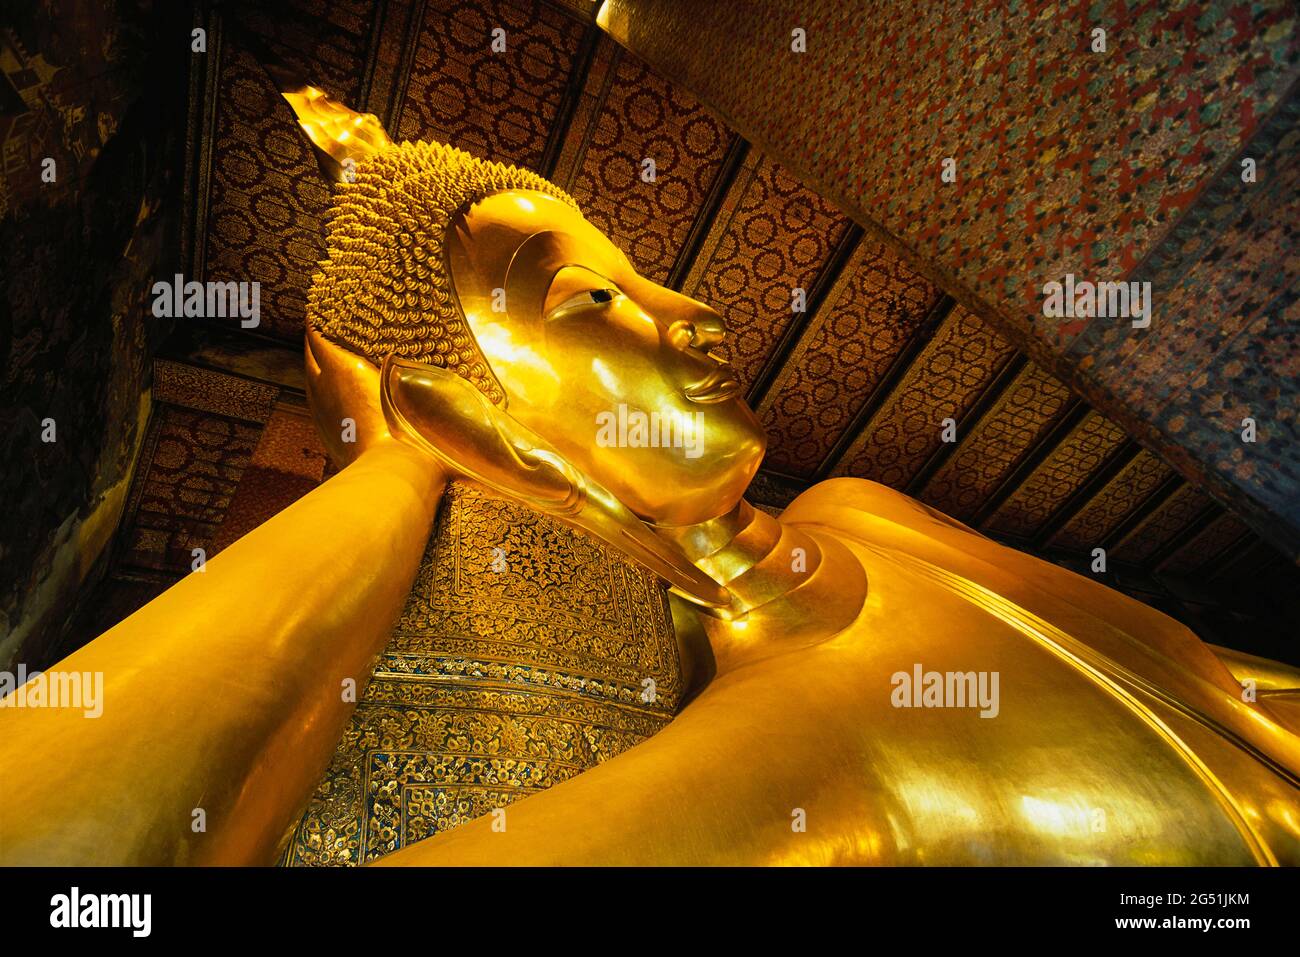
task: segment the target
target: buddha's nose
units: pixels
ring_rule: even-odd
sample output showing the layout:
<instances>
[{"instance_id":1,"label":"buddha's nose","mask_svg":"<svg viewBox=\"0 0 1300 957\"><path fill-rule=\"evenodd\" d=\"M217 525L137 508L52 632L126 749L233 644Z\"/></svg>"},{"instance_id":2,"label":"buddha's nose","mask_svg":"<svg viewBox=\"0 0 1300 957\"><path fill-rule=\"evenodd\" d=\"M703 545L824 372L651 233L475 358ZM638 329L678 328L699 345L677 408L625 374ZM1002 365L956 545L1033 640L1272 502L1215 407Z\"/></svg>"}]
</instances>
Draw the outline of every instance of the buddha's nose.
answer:
<instances>
[{"instance_id":1,"label":"buddha's nose","mask_svg":"<svg viewBox=\"0 0 1300 957\"><path fill-rule=\"evenodd\" d=\"M679 349L690 347L706 352L712 347L720 343L726 335L726 325L721 316L706 306L698 304L691 316L677 319L670 324L668 331L669 340Z\"/></svg>"}]
</instances>

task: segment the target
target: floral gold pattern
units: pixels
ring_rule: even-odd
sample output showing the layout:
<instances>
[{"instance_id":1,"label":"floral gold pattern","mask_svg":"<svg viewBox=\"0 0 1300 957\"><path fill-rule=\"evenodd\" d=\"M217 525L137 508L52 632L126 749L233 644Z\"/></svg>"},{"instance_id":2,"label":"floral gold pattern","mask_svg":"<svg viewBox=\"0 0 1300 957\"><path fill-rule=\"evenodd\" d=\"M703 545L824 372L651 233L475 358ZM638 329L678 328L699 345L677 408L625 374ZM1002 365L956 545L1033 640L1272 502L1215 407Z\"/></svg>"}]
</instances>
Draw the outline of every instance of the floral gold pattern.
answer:
<instances>
[{"instance_id":1,"label":"floral gold pattern","mask_svg":"<svg viewBox=\"0 0 1300 957\"><path fill-rule=\"evenodd\" d=\"M602 545L546 517L462 483L453 483L444 497L434 533L404 611L328 770L290 841L282 862L291 865L350 865L368 861L561 782L637 744L669 723L683 685L677 647L665 594L657 580Z\"/></svg>"}]
</instances>

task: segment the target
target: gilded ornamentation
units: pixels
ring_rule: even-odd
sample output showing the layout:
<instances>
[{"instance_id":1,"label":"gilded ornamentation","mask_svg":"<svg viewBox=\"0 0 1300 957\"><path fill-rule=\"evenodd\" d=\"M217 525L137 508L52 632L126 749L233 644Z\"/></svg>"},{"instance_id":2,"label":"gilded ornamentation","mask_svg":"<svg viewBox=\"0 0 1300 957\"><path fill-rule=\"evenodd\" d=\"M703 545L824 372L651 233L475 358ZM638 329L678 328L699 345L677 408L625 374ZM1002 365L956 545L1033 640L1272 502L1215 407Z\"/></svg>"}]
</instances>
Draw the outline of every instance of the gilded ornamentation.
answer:
<instances>
[{"instance_id":1,"label":"gilded ornamentation","mask_svg":"<svg viewBox=\"0 0 1300 957\"><path fill-rule=\"evenodd\" d=\"M1188 575L1224 554L1250 533L1245 525L1231 514L1224 512L1214 519L1200 532L1194 536L1165 561L1160 567L1160 572L1182 575Z\"/></svg>"},{"instance_id":2,"label":"gilded ornamentation","mask_svg":"<svg viewBox=\"0 0 1300 957\"><path fill-rule=\"evenodd\" d=\"M155 408L140 467L145 480L134 484L125 516L122 563L178 577L190 571L195 546L213 552L213 545L242 476L249 467L262 427L211 413L161 404Z\"/></svg>"},{"instance_id":3,"label":"gilded ornamentation","mask_svg":"<svg viewBox=\"0 0 1300 957\"><path fill-rule=\"evenodd\" d=\"M767 465L789 475L810 476L916 332L940 299L941 291L912 271L902 260L881 244L863 240L827 300L813 318L809 328L757 412L772 441Z\"/></svg>"},{"instance_id":4,"label":"gilded ornamentation","mask_svg":"<svg viewBox=\"0 0 1300 957\"><path fill-rule=\"evenodd\" d=\"M792 289L801 288L809 293L851 223L829 203L800 184L791 174L769 157L751 150L724 202L682 288L685 293L709 304L726 316L733 335L717 351L735 367L742 383L753 385L791 323L802 316L793 310Z\"/></svg>"},{"instance_id":5,"label":"gilded ornamentation","mask_svg":"<svg viewBox=\"0 0 1300 957\"><path fill-rule=\"evenodd\" d=\"M666 282L690 233L695 214L709 194L734 135L690 95L673 86L636 59L614 48L603 87L592 91L600 105L585 115L586 123L570 126L563 162L554 175L556 183L567 188L582 207L588 220L622 247L640 274L656 282ZM655 161L654 180L643 179L647 157Z\"/></svg>"},{"instance_id":6,"label":"gilded ornamentation","mask_svg":"<svg viewBox=\"0 0 1300 957\"><path fill-rule=\"evenodd\" d=\"M153 366L153 397L155 401L251 422L264 424L269 419L280 392L279 388L249 379L166 359L155 359Z\"/></svg>"},{"instance_id":7,"label":"gilded ornamentation","mask_svg":"<svg viewBox=\"0 0 1300 957\"><path fill-rule=\"evenodd\" d=\"M497 190L528 189L543 192L573 206L571 197L530 171L477 159L466 152L440 143L409 142L387 147L355 164L350 179L340 182L328 229L328 258L314 279L307 308L312 324L326 336L378 363L390 353L449 369L476 385L493 402L502 402L505 397L455 303L443 262L445 234L453 216L467 205Z\"/></svg>"},{"instance_id":8,"label":"gilded ornamentation","mask_svg":"<svg viewBox=\"0 0 1300 957\"><path fill-rule=\"evenodd\" d=\"M458 0L422 6L423 16L395 138L413 140L435 139L460 145L480 157L540 170L582 34L581 24L539 0L470 2ZM503 28L510 39L504 53L481 41L495 27Z\"/></svg>"},{"instance_id":9,"label":"gilded ornamentation","mask_svg":"<svg viewBox=\"0 0 1300 957\"><path fill-rule=\"evenodd\" d=\"M1051 544L1086 552L1098 545L1130 514L1146 500L1156 489L1173 475L1172 469L1152 453L1143 450L1128 464L1052 538Z\"/></svg>"},{"instance_id":10,"label":"gilded ornamentation","mask_svg":"<svg viewBox=\"0 0 1300 957\"><path fill-rule=\"evenodd\" d=\"M627 255L553 190L519 188L466 197L445 238L432 229L427 183L413 175L388 209L376 201L344 209L361 224L337 263L360 270L346 288L385 301L351 351L308 327L305 382L321 436L344 468L65 662L67 669L103 673L109 707L94 723L52 708L0 713L0 859L16 863L268 863L444 864L1270 864L1300 860L1300 736L1287 702L1243 701L1240 676L1261 665L1283 689L1300 685L1296 670L1271 662L1228 664L1184 626L1067 569L1027 557L882 484L846 477L816 483L774 518L742 500L765 446L732 369L712 353L727 327L714 310L637 272ZM803 378L773 394L801 393L809 431L784 444L802 454L837 437L935 314L938 290L919 280L865 315L832 297L793 361ZM995 463L976 479L996 484L1071 405L1032 367L974 431ZM593 424L617 405L668 411L698 423L700 445L593 440ZM392 266L421 264L419 235L446 248L425 270L446 269L451 301L425 323L411 321L420 299L395 301ZM837 292L904 277L863 243ZM1103 461L1109 424L1097 415L1076 430L1078 455ZM433 149L478 189L528 174L490 171ZM902 701L890 687L926 667L949 677ZM694 601L668 604L650 572L629 565L633 555ZM477 361L509 400L495 405L474 385ZM396 360L394 342L445 362ZM829 354L836 337L872 359ZM683 134L709 153L709 132L697 125ZM634 101L636 82L619 80L617 97ZM347 324L339 301L320 316ZM448 326L451 305L466 328Z\"/></svg>"},{"instance_id":11,"label":"gilded ornamentation","mask_svg":"<svg viewBox=\"0 0 1300 957\"><path fill-rule=\"evenodd\" d=\"M324 252L323 233L330 194L304 137L285 127L288 110L254 56L234 48L224 53L218 96L222 106L217 116L215 133L222 143L212 158L208 231L200 240L206 278L252 277L260 282L261 322L258 332L289 338L301 337L310 278Z\"/></svg>"},{"instance_id":12,"label":"gilded ornamentation","mask_svg":"<svg viewBox=\"0 0 1300 957\"><path fill-rule=\"evenodd\" d=\"M1112 553L1115 559L1135 564L1144 562L1169 542L1200 515L1213 506L1212 500L1197 488L1184 483L1119 543Z\"/></svg>"},{"instance_id":13,"label":"gilded ornamentation","mask_svg":"<svg viewBox=\"0 0 1300 957\"><path fill-rule=\"evenodd\" d=\"M655 578L589 538L528 509L459 482L450 487L402 616L335 754L281 860L289 866L359 864L482 815L573 776L632 747L666 725L679 701L683 680L665 595ZM647 700L646 678L653 681L654 701Z\"/></svg>"},{"instance_id":14,"label":"gilded ornamentation","mask_svg":"<svg viewBox=\"0 0 1300 957\"><path fill-rule=\"evenodd\" d=\"M941 444L942 418L951 417L959 422L1016 352L989 324L961 306L956 306L921 352L900 383L866 425L832 473L872 479L902 489Z\"/></svg>"}]
</instances>

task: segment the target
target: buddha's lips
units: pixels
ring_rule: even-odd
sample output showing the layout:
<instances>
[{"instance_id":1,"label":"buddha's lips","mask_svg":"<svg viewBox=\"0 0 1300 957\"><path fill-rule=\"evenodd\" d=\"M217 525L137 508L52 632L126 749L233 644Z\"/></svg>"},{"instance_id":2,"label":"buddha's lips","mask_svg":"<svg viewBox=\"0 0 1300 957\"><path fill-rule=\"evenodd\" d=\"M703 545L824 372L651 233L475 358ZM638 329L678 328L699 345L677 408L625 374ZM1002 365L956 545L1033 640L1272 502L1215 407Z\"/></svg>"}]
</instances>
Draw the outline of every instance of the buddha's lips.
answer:
<instances>
[{"instance_id":1,"label":"buddha's lips","mask_svg":"<svg viewBox=\"0 0 1300 957\"><path fill-rule=\"evenodd\" d=\"M726 364L721 364L711 374L701 381L685 389L685 395L692 403L709 404L723 401L731 397L739 390L740 384L731 367Z\"/></svg>"}]
</instances>

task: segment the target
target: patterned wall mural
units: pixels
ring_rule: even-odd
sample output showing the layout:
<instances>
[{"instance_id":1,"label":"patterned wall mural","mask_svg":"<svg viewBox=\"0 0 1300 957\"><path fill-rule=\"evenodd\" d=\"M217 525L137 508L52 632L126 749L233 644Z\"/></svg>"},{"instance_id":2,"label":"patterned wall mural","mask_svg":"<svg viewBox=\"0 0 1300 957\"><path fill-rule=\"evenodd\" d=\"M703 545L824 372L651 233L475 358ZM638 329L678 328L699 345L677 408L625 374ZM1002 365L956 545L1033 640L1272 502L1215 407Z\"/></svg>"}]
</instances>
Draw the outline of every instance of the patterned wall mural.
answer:
<instances>
[{"instance_id":1,"label":"patterned wall mural","mask_svg":"<svg viewBox=\"0 0 1300 957\"><path fill-rule=\"evenodd\" d=\"M104 572L103 558L120 515L146 429L151 356L170 323L149 313L147 292L156 274L173 270L178 229L185 102L184 83L161 87L154 77L185 75L180 47L164 48L160 38L187 27L185 12L155 1L126 5L97 0L58 5L48 2L6 3L0 21L0 391L0 458L6 465L0 489L10 535L0 547L0 670L44 658L58 639L70 604Z\"/></svg>"}]
</instances>

